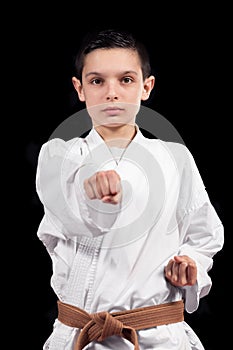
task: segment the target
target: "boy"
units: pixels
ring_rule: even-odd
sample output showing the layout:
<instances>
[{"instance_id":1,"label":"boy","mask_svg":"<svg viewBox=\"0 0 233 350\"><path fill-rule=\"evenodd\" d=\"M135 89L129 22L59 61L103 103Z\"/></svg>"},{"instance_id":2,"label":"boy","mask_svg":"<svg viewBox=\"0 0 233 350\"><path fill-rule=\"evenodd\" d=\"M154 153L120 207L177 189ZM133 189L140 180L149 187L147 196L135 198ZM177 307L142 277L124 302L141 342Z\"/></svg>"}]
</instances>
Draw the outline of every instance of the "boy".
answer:
<instances>
[{"instance_id":1,"label":"boy","mask_svg":"<svg viewBox=\"0 0 233 350\"><path fill-rule=\"evenodd\" d=\"M223 246L223 226L210 201L192 156L185 146L177 143L148 139L143 136L136 123L136 116L141 107L141 101L148 100L156 79L151 75L149 59L146 49L127 32L106 30L87 38L77 55L75 63L76 73L72 80L80 101L84 102L93 127L85 138L78 137L68 141L53 139L43 145L39 157L36 183L39 197L44 206L45 213L38 230L38 236L47 248L53 263L52 286L58 298L58 317L55 321L53 331L43 348L53 350L107 349L203 349L201 342L183 318L184 307L189 314L197 310L200 299L208 294L212 283L208 273L212 266L213 257Z\"/></svg>"}]
</instances>

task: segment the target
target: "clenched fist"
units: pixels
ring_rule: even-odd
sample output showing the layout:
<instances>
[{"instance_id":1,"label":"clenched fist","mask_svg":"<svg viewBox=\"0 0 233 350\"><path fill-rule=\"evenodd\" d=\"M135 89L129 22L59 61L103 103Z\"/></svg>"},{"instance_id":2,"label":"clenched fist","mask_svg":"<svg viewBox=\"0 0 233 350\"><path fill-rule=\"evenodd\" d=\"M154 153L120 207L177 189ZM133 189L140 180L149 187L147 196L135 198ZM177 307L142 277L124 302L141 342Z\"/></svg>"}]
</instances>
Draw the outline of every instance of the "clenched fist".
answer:
<instances>
[{"instance_id":1,"label":"clenched fist","mask_svg":"<svg viewBox=\"0 0 233 350\"><path fill-rule=\"evenodd\" d=\"M84 181L84 188L87 195L89 199L100 199L103 203L117 204L121 201L122 195L122 191L121 180L119 174L114 170L108 170L106 171L101 171L97 172L93 175Z\"/></svg>"},{"instance_id":2,"label":"clenched fist","mask_svg":"<svg viewBox=\"0 0 233 350\"><path fill-rule=\"evenodd\" d=\"M183 286L190 285L190 286L195 284L197 280L197 269L195 261L189 257L185 255L181 256L176 256L168 262L167 266L165 268L165 276L168 281L172 284L176 286L182 287Z\"/></svg>"}]
</instances>

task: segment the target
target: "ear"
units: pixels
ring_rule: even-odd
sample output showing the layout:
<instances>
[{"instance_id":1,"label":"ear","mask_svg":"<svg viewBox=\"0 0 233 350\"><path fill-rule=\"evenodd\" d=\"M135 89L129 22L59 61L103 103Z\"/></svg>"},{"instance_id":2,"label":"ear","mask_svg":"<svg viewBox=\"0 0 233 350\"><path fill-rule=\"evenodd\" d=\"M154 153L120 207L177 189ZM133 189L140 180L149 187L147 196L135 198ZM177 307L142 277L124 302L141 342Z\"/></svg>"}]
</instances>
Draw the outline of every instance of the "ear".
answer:
<instances>
[{"instance_id":1,"label":"ear","mask_svg":"<svg viewBox=\"0 0 233 350\"><path fill-rule=\"evenodd\" d=\"M145 79L144 84L141 100L144 101L148 99L153 88L155 83L155 77L151 75L151 76Z\"/></svg>"},{"instance_id":2,"label":"ear","mask_svg":"<svg viewBox=\"0 0 233 350\"><path fill-rule=\"evenodd\" d=\"M85 97L81 81L75 77L72 77L72 82L74 87L78 94L79 99L82 103L83 102L85 101Z\"/></svg>"}]
</instances>

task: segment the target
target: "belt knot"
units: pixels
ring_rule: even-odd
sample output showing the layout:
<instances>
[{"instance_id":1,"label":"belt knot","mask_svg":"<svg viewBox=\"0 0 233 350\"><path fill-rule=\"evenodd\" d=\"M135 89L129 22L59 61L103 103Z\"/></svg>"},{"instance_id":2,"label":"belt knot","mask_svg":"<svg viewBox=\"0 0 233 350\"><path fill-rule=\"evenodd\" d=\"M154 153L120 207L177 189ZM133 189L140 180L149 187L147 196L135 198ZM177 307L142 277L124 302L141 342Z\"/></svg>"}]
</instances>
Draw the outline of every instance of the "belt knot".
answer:
<instances>
[{"instance_id":1,"label":"belt knot","mask_svg":"<svg viewBox=\"0 0 233 350\"><path fill-rule=\"evenodd\" d=\"M99 334L100 334L97 339L97 341L102 341L109 337L114 335L121 336L122 336L123 324L123 323L115 318L108 312L102 311L104 312L100 312L96 313L90 315L92 320L98 328L97 329Z\"/></svg>"}]
</instances>

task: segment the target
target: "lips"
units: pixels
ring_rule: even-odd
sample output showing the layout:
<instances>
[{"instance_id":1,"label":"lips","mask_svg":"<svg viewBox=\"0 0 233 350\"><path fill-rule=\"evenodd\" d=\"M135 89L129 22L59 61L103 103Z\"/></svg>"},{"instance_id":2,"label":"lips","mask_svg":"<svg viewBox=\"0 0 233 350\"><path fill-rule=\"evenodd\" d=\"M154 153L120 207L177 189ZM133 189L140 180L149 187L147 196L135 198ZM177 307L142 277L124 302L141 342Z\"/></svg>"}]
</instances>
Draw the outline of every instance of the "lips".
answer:
<instances>
[{"instance_id":1,"label":"lips","mask_svg":"<svg viewBox=\"0 0 233 350\"><path fill-rule=\"evenodd\" d=\"M116 107L108 107L106 108L102 111L109 115L113 116L115 115L119 115L123 110L122 108Z\"/></svg>"}]
</instances>

